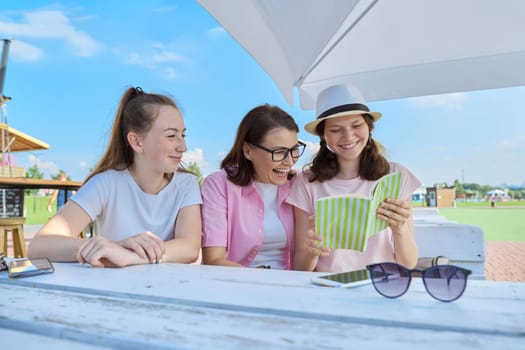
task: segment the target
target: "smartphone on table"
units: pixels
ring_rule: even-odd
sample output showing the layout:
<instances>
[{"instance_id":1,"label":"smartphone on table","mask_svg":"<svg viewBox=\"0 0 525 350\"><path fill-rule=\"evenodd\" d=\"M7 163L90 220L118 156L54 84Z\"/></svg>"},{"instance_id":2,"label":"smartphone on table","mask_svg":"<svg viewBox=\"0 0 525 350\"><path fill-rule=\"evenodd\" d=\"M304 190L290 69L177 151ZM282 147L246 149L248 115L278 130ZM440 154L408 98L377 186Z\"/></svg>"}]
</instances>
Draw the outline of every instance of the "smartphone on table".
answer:
<instances>
[{"instance_id":1,"label":"smartphone on table","mask_svg":"<svg viewBox=\"0 0 525 350\"><path fill-rule=\"evenodd\" d=\"M8 271L9 277L13 278L17 278L26 277L44 274L52 273L54 272L54 268L51 262L46 258L41 258L37 259L33 259L15 260L9 262L8 267Z\"/></svg>"},{"instance_id":2,"label":"smartphone on table","mask_svg":"<svg viewBox=\"0 0 525 350\"><path fill-rule=\"evenodd\" d=\"M361 269L363 270L358 270L340 273L318 276L312 277L311 281L315 284L326 286L335 287L342 287L344 288L355 287L363 285L370 284L371 282L369 271L366 269Z\"/></svg>"}]
</instances>

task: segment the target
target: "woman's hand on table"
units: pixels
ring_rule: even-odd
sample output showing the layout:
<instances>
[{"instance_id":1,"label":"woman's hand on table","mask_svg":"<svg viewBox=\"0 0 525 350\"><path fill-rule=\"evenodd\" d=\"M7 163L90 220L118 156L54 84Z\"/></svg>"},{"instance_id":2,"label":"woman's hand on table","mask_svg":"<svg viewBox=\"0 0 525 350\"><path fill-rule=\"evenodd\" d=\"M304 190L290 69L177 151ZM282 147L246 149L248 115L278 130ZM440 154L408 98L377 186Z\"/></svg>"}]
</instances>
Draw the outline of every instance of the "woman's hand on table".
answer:
<instances>
[{"instance_id":1,"label":"woman's hand on table","mask_svg":"<svg viewBox=\"0 0 525 350\"><path fill-rule=\"evenodd\" d=\"M117 242L109 240L99 236L86 240L79 248L77 254L77 260L82 264L87 263L94 267L121 267L143 263L147 263L147 260L142 259L133 252L121 247Z\"/></svg>"},{"instance_id":2,"label":"woman's hand on table","mask_svg":"<svg viewBox=\"0 0 525 350\"><path fill-rule=\"evenodd\" d=\"M160 238L148 230L143 233L141 233L118 242L121 247L128 249L136 253L141 258L149 260L150 263L157 263L161 261L166 252L165 242Z\"/></svg>"}]
</instances>

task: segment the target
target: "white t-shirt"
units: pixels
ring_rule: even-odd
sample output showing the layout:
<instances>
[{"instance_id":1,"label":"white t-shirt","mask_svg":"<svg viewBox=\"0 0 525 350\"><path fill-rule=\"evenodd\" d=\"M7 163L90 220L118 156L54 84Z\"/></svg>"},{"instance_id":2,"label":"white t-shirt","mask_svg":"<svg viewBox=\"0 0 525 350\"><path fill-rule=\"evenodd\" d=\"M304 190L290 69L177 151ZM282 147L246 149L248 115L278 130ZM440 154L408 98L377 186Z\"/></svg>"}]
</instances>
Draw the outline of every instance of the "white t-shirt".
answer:
<instances>
[{"instance_id":1,"label":"white t-shirt","mask_svg":"<svg viewBox=\"0 0 525 350\"><path fill-rule=\"evenodd\" d=\"M263 243L259 251L250 266L255 267L261 265L268 265L275 269L286 269L286 256L288 241L286 230L279 217L278 198L278 187L277 185L254 182L254 185L264 204L264 234Z\"/></svg>"},{"instance_id":2,"label":"white t-shirt","mask_svg":"<svg viewBox=\"0 0 525 350\"><path fill-rule=\"evenodd\" d=\"M166 241L174 238L175 222L180 209L190 205L202 204L199 186L196 178L193 174L179 172L175 173L170 183L157 194L147 194L141 190L127 169L121 171L109 170L94 176L78 190L72 198L90 217L93 221L97 219L97 234L112 240L121 240L146 231L150 231Z\"/></svg>"}]
</instances>

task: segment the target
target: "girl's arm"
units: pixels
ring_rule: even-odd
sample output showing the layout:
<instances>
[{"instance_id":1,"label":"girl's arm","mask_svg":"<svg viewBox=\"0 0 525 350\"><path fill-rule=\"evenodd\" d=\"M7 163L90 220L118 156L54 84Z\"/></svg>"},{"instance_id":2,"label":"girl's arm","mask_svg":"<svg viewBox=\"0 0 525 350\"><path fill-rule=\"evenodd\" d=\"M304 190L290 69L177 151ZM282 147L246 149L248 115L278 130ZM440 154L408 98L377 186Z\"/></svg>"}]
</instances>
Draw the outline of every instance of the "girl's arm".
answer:
<instances>
[{"instance_id":1,"label":"girl's arm","mask_svg":"<svg viewBox=\"0 0 525 350\"><path fill-rule=\"evenodd\" d=\"M88 263L94 266L123 266L150 263L148 259L144 259L132 251L120 246L115 242L99 237L95 237L88 240L78 238L79 233L89 224L91 220L88 214L77 204L73 201L68 201L37 233L30 243L28 249L28 256L31 258L48 257L51 261L62 262L75 262Z\"/></svg>"},{"instance_id":2,"label":"girl's arm","mask_svg":"<svg viewBox=\"0 0 525 350\"><path fill-rule=\"evenodd\" d=\"M392 230L395 250L394 251L396 261L400 264L409 268L414 268L417 263L418 255L418 249L415 241L412 211L412 202L410 198L404 200L388 199L384 201L378 209L378 218L388 222Z\"/></svg>"},{"instance_id":3,"label":"girl's arm","mask_svg":"<svg viewBox=\"0 0 525 350\"><path fill-rule=\"evenodd\" d=\"M236 262L228 260L227 257L226 247L204 247L203 250L203 263L209 265L219 265L224 266L241 267L242 265Z\"/></svg>"},{"instance_id":4,"label":"girl's arm","mask_svg":"<svg viewBox=\"0 0 525 350\"><path fill-rule=\"evenodd\" d=\"M179 210L175 225L175 238L169 241L165 242L166 246L166 253L162 260L164 262L189 263L195 262L199 258L202 229L202 222L200 205L189 205Z\"/></svg>"},{"instance_id":5,"label":"girl's arm","mask_svg":"<svg viewBox=\"0 0 525 350\"><path fill-rule=\"evenodd\" d=\"M31 258L46 257L53 261L62 262L70 262L77 261L77 253L84 240L78 238L78 234L88 225L91 220L87 213L77 204L72 201L68 201L60 210L57 214L52 217L46 224L42 226L35 236L31 240L28 249L28 256Z\"/></svg>"}]
</instances>

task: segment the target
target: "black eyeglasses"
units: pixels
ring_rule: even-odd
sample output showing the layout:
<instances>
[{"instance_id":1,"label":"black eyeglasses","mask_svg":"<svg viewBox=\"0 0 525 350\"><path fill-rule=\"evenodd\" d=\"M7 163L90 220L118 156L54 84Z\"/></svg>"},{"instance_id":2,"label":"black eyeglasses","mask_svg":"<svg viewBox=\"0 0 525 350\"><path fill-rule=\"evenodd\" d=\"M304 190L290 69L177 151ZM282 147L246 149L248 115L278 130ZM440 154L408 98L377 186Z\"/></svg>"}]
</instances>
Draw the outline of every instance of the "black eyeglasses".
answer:
<instances>
[{"instance_id":1,"label":"black eyeglasses","mask_svg":"<svg viewBox=\"0 0 525 350\"><path fill-rule=\"evenodd\" d=\"M453 301L461 297L465 290L468 276L472 273L470 270L451 265L437 265L424 270L414 269L408 269L396 263L379 263L366 266L370 273L373 285L378 293L388 298L396 298L405 294L409 287L413 275L421 275L426 290L432 297L440 301L447 302Z\"/></svg>"},{"instance_id":2,"label":"black eyeglasses","mask_svg":"<svg viewBox=\"0 0 525 350\"><path fill-rule=\"evenodd\" d=\"M298 145L291 148L280 147L275 149L269 149L260 145L249 143L253 146L259 148L268 152L272 154L272 161L277 162L282 161L287 158L290 153L293 159L299 158L304 152L306 144L300 141L299 140Z\"/></svg>"}]
</instances>

